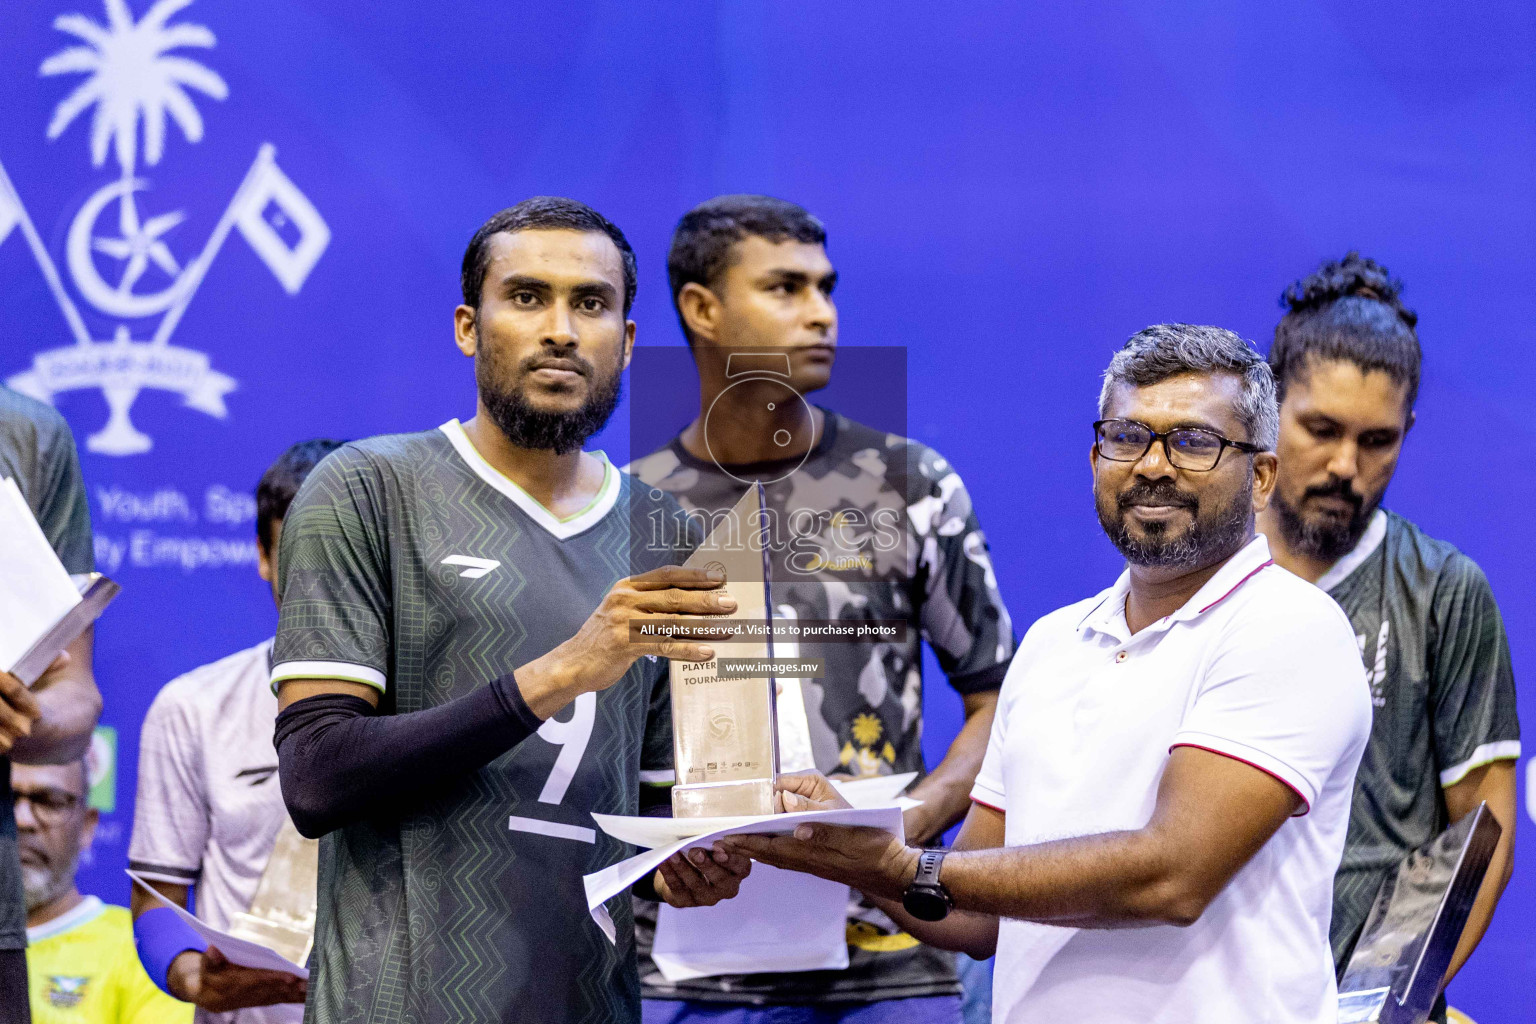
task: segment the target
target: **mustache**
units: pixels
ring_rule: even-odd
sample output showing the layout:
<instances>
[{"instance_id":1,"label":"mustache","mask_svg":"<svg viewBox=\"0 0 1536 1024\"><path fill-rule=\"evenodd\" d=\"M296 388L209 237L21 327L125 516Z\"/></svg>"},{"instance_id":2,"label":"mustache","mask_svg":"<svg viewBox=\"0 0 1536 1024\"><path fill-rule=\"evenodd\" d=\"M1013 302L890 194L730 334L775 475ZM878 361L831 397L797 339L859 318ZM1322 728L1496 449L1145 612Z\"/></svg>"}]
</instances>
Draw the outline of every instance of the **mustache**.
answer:
<instances>
[{"instance_id":1,"label":"mustache","mask_svg":"<svg viewBox=\"0 0 1536 1024\"><path fill-rule=\"evenodd\" d=\"M562 356L554 356L546 354L538 354L524 359L520 365L520 371L525 374L544 368L550 368L576 372L587 377L592 377L596 371L593 363L575 352Z\"/></svg>"},{"instance_id":2,"label":"mustache","mask_svg":"<svg viewBox=\"0 0 1536 1024\"><path fill-rule=\"evenodd\" d=\"M1199 503L1196 497L1180 490L1169 481L1164 480L1154 483L1143 481L1134 484L1119 494L1116 499L1118 509L1122 512L1127 511L1131 506L1141 504L1163 504L1192 509L1197 508Z\"/></svg>"},{"instance_id":3,"label":"mustache","mask_svg":"<svg viewBox=\"0 0 1536 1024\"><path fill-rule=\"evenodd\" d=\"M23 860L24 866L42 867L51 869L53 865L53 859L46 850L36 845L30 844L24 839L20 839L17 845L17 852L18 860ZM29 858L23 859L23 854L31 854Z\"/></svg>"},{"instance_id":4,"label":"mustache","mask_svg":"<svg viewBox=\"0 0 1536 1024\"><path fill-rule=\"evenodd\" d=\"M1350 481L1336 477L1331 479L1326 483L1312 486L1306 489L1303 495L1303 500L1315 497L1329 497L1342 499L1350 503L1358 513L1364 502L1364 496L1359 494L1354 490Z\"/></svg>"}]
</instances>

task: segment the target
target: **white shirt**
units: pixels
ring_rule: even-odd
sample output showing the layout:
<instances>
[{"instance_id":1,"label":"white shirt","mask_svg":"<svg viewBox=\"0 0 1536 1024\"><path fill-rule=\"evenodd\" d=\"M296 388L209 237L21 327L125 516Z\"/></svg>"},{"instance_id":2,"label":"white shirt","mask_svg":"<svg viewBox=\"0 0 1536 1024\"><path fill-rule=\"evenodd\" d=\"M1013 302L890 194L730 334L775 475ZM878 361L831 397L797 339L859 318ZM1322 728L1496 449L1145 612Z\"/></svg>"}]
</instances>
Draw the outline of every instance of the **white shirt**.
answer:
<instances>
[{"instance_id":1,"label":"white shirt","mask_svg":"<svg viewBox=\"0 0 1536 1024\"><path fill-rule=\"evenodd\" d=\"M1243 761L1277 778L1301 797L1302 807L1239 872L1193 925L1107 930L1077 929L1004 919L1000 926L993 1008L994 1024L1064 1020L1085 1024L1130 1021L1173 1024L1335 1024L1338 1000L1328 939L1333 878L1343 852L1354 777L1372 723L1369 694L1352 627L1327 594L1271 563L1267 541L1260 535L1233 556L1180 610L1131 635L1124 616L1129 574L1092 599L1052 612L1029 629L1005 679L985 761L972 798L1006 813L1005 842L1009 846L1144 827L1155 809L1157 787L1172 746L1193 745Z\"/></svg>"},{"instance_id":2,"label":"white shirt","mask_svg":"<svg viewBox=\"0 0 1536 1024\"><path fill-rule=\"evenodd\" d=\"M272 640L267 641L180 676L163 687L147 713L141 732L138 783L129 859L131 868L149 879L194 886L196 916L216 928L226 929L233 914L248 910L286 814L277 773L278 760L273 740L278 704L269 684ZM197 1024L295 1024L303 1019L302 1004L213 1014L197 1011Z\"/></svg>"}]
</instances>

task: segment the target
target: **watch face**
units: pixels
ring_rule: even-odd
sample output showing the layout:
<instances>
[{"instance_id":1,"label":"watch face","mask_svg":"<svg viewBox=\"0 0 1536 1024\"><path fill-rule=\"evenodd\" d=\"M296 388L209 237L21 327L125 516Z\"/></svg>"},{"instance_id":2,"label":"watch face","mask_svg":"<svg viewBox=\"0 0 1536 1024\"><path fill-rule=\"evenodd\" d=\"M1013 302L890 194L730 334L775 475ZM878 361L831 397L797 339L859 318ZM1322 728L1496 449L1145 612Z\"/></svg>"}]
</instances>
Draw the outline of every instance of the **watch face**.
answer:
<instances>
[{"instance_id":1,"label":"watch face","mask_svg":"<svg viewBox=\"0 0 1536 1024\"><path fill-rule=\"evenodd\" d=\"M938 889L927 887L911 887L903 897L903 908L914 917L924 921L937 921L943 919L950 910L949 902Z\"/></svg>"}]
</instances>

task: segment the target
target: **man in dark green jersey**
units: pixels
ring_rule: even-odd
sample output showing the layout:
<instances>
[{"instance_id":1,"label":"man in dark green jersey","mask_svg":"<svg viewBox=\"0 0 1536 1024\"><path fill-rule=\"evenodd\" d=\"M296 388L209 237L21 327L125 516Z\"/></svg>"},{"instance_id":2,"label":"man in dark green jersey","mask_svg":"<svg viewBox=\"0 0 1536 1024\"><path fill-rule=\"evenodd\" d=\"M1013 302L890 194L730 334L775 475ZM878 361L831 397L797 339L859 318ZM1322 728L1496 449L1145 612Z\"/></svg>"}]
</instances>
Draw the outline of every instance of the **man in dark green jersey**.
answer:
<instances>
[{"instance_id":1,"label":"man in dark green jersey","mask_svg":"<svg viewBox=\"0 0 1536 1024\"><path fill-rule=\"evenodd\" d=\"M796 656L824 661L824 678L800 681L811 765L825 773L858 776L920 772L911 794L924 802L906 813L906 838L919 844L934 840L965 814L1015 640L971 498L954 467L927 445L864 425L803 399L828 385L837 351L836 273L825 249L826 231L814 216L793 203L765 196L731 195L710 200L682 216L667 260L673 297L701 379L700 414L668 445L636 461L629 469L703 522L733 506L754 480L763 483L775 526L774 605L780 619L905 622L905 635L888 639L799 643ZM961 1001L954 954L919 943L859 893L853 893L846 926L848 968L666 980L648 953L658 908L642 904L638 918L646 1024L744 1024L784 1018L790 1004L818 1020L882 1024L959 1021ZM923 773L921 643L927 639L965 710L965 722L941 764ZM904 380L894 380L889 393L904 395Z\"/></svg>"},{"instance_id":2,"label":"man in dark green jersey","mask_svg":"<svg viewBox=\"0 0 1536 1024\"><path fill-rule=\"evenodd\" d=\"M62 565L72 574L90 573L95 563L87 497L74 441L65 420L54 408L0 385L0 480L13 479ZM92 669L93 631L89 629L68 646L67 651L30 690L0 666L0 794L9 790L10 763L65 763L79 758L87 748L102 705ZM29 1020L25 947L26 910L17 844L17 828L10 803L0 806L0 1024Z\"/></svg>"},{"instance_id":3,"label":"man in dark green jersey","mask_svg":"<svg viewBox=\"0 0 1536 1024\"><path fill-rule=\"evenodd\" d=\"M284 800L299 831L321 839L318 913L306 1020L319 1024L462 1021L610 1022L639 1020L639 994L628 900L615 900L603 928L588 915L581 877L626 857L629 848L594 829L590 813L635 814L641 777L671 768L666 659L707 660L709 648L681 642L630 643L630 622L660 615L721 613L735 608L716 575L677 568L695 535L673 531L675 549L647 549L650 521L678 511L581 446L611 415L634 340L635 257L621 232L601 215L572 200L536 197L495 216L476 233L465 255L455 341L474 361L479 400L474 418L417 434L382 437L343 446L315 468L286 516L279 563L282 606L272 674L281 700L276 735ZM659 895L680 906L707 904L734 894L747 862L699 855L665 864L653 883Z\"/></svg>"},{"instance_id":4,"label":"man in dark green jersey","mask_svg":"<svg viewBox=\"0 0 1536 1024\"><path fill-rule=\"evenodd\" d=\"M1449 543L1428 537L1412 523L1380 507L1413 421L1422 358L1414 327L1418 318L1400 302L1401 284L1376 262L1352 253L1289 287L1269 358L1281 394L1280 467L1274 498L1259 523L1279 564L1325 589L1346 610L1357 633L1375 705L1372 736L1359 770L1347 842L1336 881L1331 936L1337 968L1345 967L1383 880L1408 853L1485 800L1505 831L1445 979L1449 982L1475 948L1511 875L1516 807L1515 764L1521 750L1508 639L1488 582L1478 566Z\"/></svg>"}]
</instances>

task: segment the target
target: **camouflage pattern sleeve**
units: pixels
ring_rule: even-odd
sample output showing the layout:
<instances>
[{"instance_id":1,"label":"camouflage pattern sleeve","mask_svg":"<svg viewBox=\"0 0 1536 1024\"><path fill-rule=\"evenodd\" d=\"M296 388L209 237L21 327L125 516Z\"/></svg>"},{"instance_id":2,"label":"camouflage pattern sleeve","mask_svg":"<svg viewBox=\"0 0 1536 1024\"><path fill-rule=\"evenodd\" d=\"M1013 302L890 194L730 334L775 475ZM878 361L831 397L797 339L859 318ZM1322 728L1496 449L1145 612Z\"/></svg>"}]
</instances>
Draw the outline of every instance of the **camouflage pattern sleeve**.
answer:
<instances>
[{"instance_id":1,"label":"camouflage pattern sleeve","mask_svg":"<svg viewBox=\"0 0 1536 1024\"><path fill-rule=\"evenodd\" d=\"M319 464L302 486L284 520L279 553L280 618L274 650L273 685L292 678L323 678L362 682L387 693L392 641L388 538L380 476L366 454L350 445L337 450Z\"/></svg>"},{"instance_id":2,"label":"camouflage pattern sleeve","mask_svg":"<svg viewBox=\"0 0 1536 1024\"><path fill-rule=\"evenodd\" d=\"M988 546L963 481L947 460L929 448L914 444L909 452L909 519L917 548L914 590L921 603L918 611L922 634L932 647L953 688L963 694L999 689L1016 646L1011 620L1000 593Z\"/></svg>"},{"instance_id":3,"label":"camouflage pattern sleeve","mask_svg":"<svg viewBox=\"0 0 1536 1024\"><path fill-rule=\"evenodd\" d=\"M1442 787L1454 785L1474 769L1496 760L1518 758L1520 749L1514 680L1508 638L1487 578L1473 561L1457 552L1447 561L1438 579L1433 598L1433 637L1430 693L1435 753Z\"/></svg>"}]
</instances>

